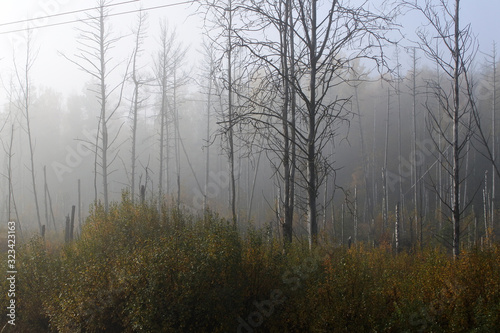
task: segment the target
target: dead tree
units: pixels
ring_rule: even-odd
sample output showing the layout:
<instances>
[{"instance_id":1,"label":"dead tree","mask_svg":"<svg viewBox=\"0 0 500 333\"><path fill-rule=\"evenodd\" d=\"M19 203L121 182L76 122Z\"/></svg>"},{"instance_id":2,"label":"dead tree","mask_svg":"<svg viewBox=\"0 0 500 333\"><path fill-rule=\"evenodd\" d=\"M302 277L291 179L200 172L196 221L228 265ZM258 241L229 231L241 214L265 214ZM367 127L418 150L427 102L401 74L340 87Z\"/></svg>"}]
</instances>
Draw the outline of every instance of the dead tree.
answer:
<instances>
[{"instance_id":1,"label":"dead tree","mask_svg":"<svg viewBox=\"0 0 500 333\"><path fill-rule=\"evenodd\" d=\"M247 29L239 29L235 31L235 38L249 53L249 63L254 65L250 74L250 94L244 97L240 91L237 96L245 101L247 112L243 112L236 120L239 125L246 125L250 129L248 137L243 139L247 146L257 147L260 151L264 150L270 152L267 156L277 178L276 184L280 193L277 199L277 215L283 235L283 240L285 248L291 243L293 232L293 221L295 196L296 150L296 113L297 105L295 88L293 84L296 66L295 47L295 37L296 13L291 0L285 0L260 4L252 0L245 9L251 14L250 22L242 24L254 30L257 21L253 21L254 17L269 18L272 24L260 28L272 30L280 38L267 40L253 40L246 35ZM259 49L259 45L266 45L265 49L260 52L255 52L254 46ZM259 139L255 139L252 131L259 135Z\"/></svg>"},{"instance_id":2,"label":"dead tree","mask_svg":"<svg viewBox=\"0 0 500 333\"><path fill-rule=\"evenodd\" d=\"M411 77L412 81L411 91L412 103L412 159L411 163L412 173L413 200L414 204L413 219L412 223L416 224L415 225L417 235L418 235L419 225L419 221L422 221L418 217L419 208L418 203L419 178L417 160L417 98L417 85L416 81L417 75L417 59L416 48L412 48L412 73ZM410 238L413 239L413 235L410 235ZM423 245L419 241L419 246ZM410 228L411 231L414 228Z\"/></svg>"},{"instance_id":3,"label":"dead tree","mask_svg":"<svg viewBox=\"0 0 500 333\"><path fill-rule=\"evenodd\" d=\"M228 156L229 162L230 190L230 202L233 224L235 227L237 223L236 204L236 194L235 171L234 155L235 151L234 144L234 118L233 95L234 91L233 84L233 64L232 60L234 44L233 43L233 0L228 0L227 8L225 9L225 13L227 13L227 47L226 51L227 67L227 86L228 102L227 111L228 123L229 125L227 129Z\"/></svg>"},{"instance_id":4,"label":"dead tree","mask_svg":"<svg viewBox=\"0 0 500 333\"><path fill-rule=\"evenodd\" d=\"M35 161L34 146L34 140L32 136L30 110L32 101L32 97L30 73L34 64L36 57L36 53L32 49L31 31L28 29L26 44L26 57L22 73L18 68L17 63L14 61L15 74L20 88L17 100L17 108L22 112L25 119L26 131L28 137L28 141L30 157L30 170L32 187L37 218L40 234L42 234L42 228L36 183Z\"/></svg>"},{"instance_id":5,"label":"dead tree","mask_svg":"<svg viewBox=\"0 0 500 333\"><path fill-rule=\"evenodd\" d=\"M400 71L401 67L399 57L399 49L396 44L396 53L395 51L396 59L396 70L397 74L396 81L396 91L398 107L398 165L398 206L398 212L402 212L402 207L404 200L404 196L402 186L403 186L402 165L402 128L401 115L402 111L401 106L401 92L400 85L402 80ZM404 233L403 223L403 214L400 213L400 220L398 220L398 227L397 231L399 236L399 232Z\"/></svg>"},{"instance_id":6,"label":"dead tree","mask_svg":"<svg viewBox=\"0 0 500 333\"><path fill-rule=\"evenodd\" d=\"M450 210L453 227L452 246L454 258L458 258L460 251L460 226L461 218L465 208L460 202L460 186L464 177L460 172L460 167L465 155L467 142L471 139L474 129L469 126L466 116L472 109L470 94L468 90L468 72L475 52L474 41L471 34L470 26L460 28L460 0L454 0L452 5L444 0L436 4L429 0L414 2L402 1L403 5L422 14L428 25L432 29L432 33L423 28L418 31L419 45L429 58L436 62L449 80L451 87L433 82L432 87L443 112L448 125L443 125L440 121L439 115L435 115L431 106L427 105L431 129L444 139L448 146L445 150L440 149L438 153L441 154L444 168L451 178L451 188L452 198L451 203L441 198L442 203ZM435 38L443 48L437 49L435 45ZM453 129L451 134L445 129L449 126ZM451 149L451 158L447 155L448 147ZM466 98L461 102L461 97L465 94ZM437 143L434 139L437 148Z\"/></svg>"},{"instance_id":7,"label":"dead tree","mask_svg":"<svg viewBox=\"0 0 500 333\"><path fill-rule=\"evenodd\" d=\"M118 150L113 156L111 149L112 145L118 136L119 132L113 137L108 131L112 118L120 106L125 82L127 75L123 75L123 79L114 86L110 85L109 77L118 67L119 63L111 67L113 59L109 53L121 38L112 36L108 22L110 0L97 0L96 12L88 15L87 19L82 21L84 28L79 28L78 46L78 52L73 59L63 55L67 59L98 82L92 90L99 102L100 110L98 119L97 134L93 144L95 157L94 162L94 176L95 202L98 198L97 182L98 166L100 167L105 212L109 211L109 196L108 189L110 172L109 168L117 156ZM109 97L118 90L118 96L116 104L112 106ZM128 66L124 73L128 72Z\"/></svg>"},{"instance_id":8,"label":"dead tree","mask_svg":"<svg viewBox=\"0 0 500 333\"><path fill-rule=\"evenodd\" d=\"M4 146L4 149L6 152L8 160L7 172L8 188L8 209L7 213L8 221L13 221L13 215L12 211L14 211L16 219L17 224L20 231L20 235L22 236L22 227L17 208L14 193L13 181L12 168L12 158L14 154L13 152L14 132L14 124L11 124L11 131L10 140L7 150Z\"/></svg>"},{"instance_id":9,"label":"dead tree","mask_svg":"<svg viewBox=\"0 0 500 333\"><path fill-rule=\"evenodd\" d=\"M491 158L492 164L492 175L491 204L491 223L490 225L492 236L494 231L495 211L494 212L495 205L496 179L495 168L494 166L496 162L496 121L497 99L497 61L496 46L494 42L490 61L492 66L492 103L491 108L492 120L492 127L491 131L492 141L492 154Z\"/></svg>"},{"instance_id":10,"label":"dead tree","mask_svg":"<svg viewBox=\"0 0 500 333\"><path fill-rule=\"evenodd\" d=\"M397 203L395 207L395 216L396 218L394 227L395 245L395 249L396 253L399 253L400 249L400 215L399 202Z\"/></svg>"},{"instance_id":11,"label":"dead tree","mask_svg":"<svg viewBox=\"0 0 500 333\"><path fill-rule=\"evenodd\" d=\"M169 125L173 124L175 133L177 133L177 123L175 111L173 108L174 103L169 101L171 88L173 89L177 83L174 78L175 67L179 65L186 52L176 41L177 37L175 30L170 32L167 25L167 22L163 20L160 24L160 29L159 48L154 60L154 69L156 84L160 98L159 117L160 137L159 139L160 143L159 160L160 166L158 190L160 205L161 205L165 192L168 193L168 167L170 139ZM164 176L167 176L166 182L166 191L164 191Z\"/></svg>"},{"instance_id":12,"label":"dead tree","mask_svg":"<svg viewBox=\"0 0 500 333\"><path fill-rule=\"evenodd\" d=\"M388 183L388 170L389 138L389 129L390 107L390 91L388 87L387 94L387 112L386 125L384 157L383 178L383 190L384 194L382 212L383 210L383 222L382 233L385 233L388 227L389 202Z\"/></svg>"},{"instance_id":13,"label":"dead tree","mask_svg":"<svg viewBox=\"0 0 500 333\"><path fill-rule=\"evenodd\" d=\"M132 134L131 163L131 198L133 203L135 200L135 185L136 167L137 155L136 151L137 141L137 130L138 112L146 99L141 97L141 88L148 80L141 78L138 72L140 70L138 62L138 58L143 54L143 44L146 37L146 22L147 17L145 13L141 11L138 13L137 24L134 31L135 35L135 45L132 58L131 78L134 86L131 111L132 124L131 128Z\"/></svg>"},{"instance_id":14,"label":"dead tree","mask_svg":"<svg viewBox=\"0 0 500 333\"><path fill-rule=\"evenodd\" d=\"M490 216L490 231L493 236L494 230L494 203L496 187L496 178L500 176L500 171L496 154L496 121L497 99L497 65L496 44L494 44L492 53L489 57L488 61L492 68L492 76L488 85L490 86L491 102L491 120L492 124L491 129L491 133L488 135L481 121L481 117L475 100L477 93L475 90L475 86L472 80L467 80L468 91L473 110L473 121L477 128L474 138L485 148L485 152L479 151L491 164L492 170L492 180Z\"/></svg>"},{"instance_id":15,"label":"dead tree","mask_svg":"<svg viewBox=\"0 0 500 333\"><path fill-rule=\"evenodd\" d=\"M304 188L310 247L316 242L318 227L318 195L328 170L333 169L331 163L329 169L323 168L327 155L324 149L337 133L336 129L342 124L348 111L345 107L349 101L349 97L344 98L331 95L333 88L346 81L350 63L360 58L370 58L383 66L383 59L370 53L374 45L381 46L384 34L391 27L391 18L381 14L375 14L360 7L349 7L337 0L324 5L315 0L301 0L296 3L291 2L289 9L294 14L286 16L285 3L269 3L270 9L263 9L267 4L257 2L244 8L252 13L242 29L235 29L240 44L250 52L251 56L260 61L260 73L268 73L287 83L293 90L301 107L297 107L295 119L301 118L301 123L289 128L293 131L295 148L297 150L294 170L299 174L295 184ZM283 36L281 28L285 27L294 35L293 48L293 59L291 53L287 54L288 64L294 64L293 75L285 75L287 67L283 66ZM276 29L276 36L281 36L280 40L253 38L251 31L255 26L255 22L272 22L259 28L266 31ZM253 123L275 117L266 106L263 111L262 103L257 106L258 112L251 112ZM353 46L352 42L363 40L370 37L376 43L371 43L365 48L357 49L347 57L341 50ZM293 23L287 24L283 17L294 17ZM278 130L283 135L283 130L274 125L272 130ZM278 136L272 136L270 140L276 141ZM261 80L261 76L257 76L256 80Z\"/></svg>"},{"instance_id":16,"label":"dead tree","mask_svg":"<svg viewBox=\"0 0 500 333\"><path fill-rule=\"evenodd\" d=\"M224 83L225 97L225 105L219 125L221 126L219 131L224 142L223 149L227 155L228 160L229 178L229 203L233 224L235 227L237 223L236 200L236 181L235 158L236 145L235 144L235 131L236 121L235 116L236 106L234 98L237 93L234 71L235 69L234 59L239 47L236 36L235 27L235 18L239 11L240 6L236 4L236 0L208 0L202 2L201 5L204 9L206 26L209 31L209 35L214 46L220 54L218 61L218 66L222 69L220 78ZM242 66L241 71L247 70Z\"/></svg>"},{"instance_id":17,"label":"dead tree","mask_svg":"<svg viewBox=\"0 0 500 333\"><path fill-rule=\"evenodd\" d=\"M214 83L216 71L216 57L215 50L205 41L203 44L203 52L204 56L203 64L204 70L202 77L206 85L205 87L206 91L206 111L207 115L206 122L205 145L204 147L205 151L205 179L203 201L203 209L205 212L208 208L208 192L209 182L210 166L211 126L211 122L213 103L212 96L214 93Z\"/></svg>"}]
</instances>

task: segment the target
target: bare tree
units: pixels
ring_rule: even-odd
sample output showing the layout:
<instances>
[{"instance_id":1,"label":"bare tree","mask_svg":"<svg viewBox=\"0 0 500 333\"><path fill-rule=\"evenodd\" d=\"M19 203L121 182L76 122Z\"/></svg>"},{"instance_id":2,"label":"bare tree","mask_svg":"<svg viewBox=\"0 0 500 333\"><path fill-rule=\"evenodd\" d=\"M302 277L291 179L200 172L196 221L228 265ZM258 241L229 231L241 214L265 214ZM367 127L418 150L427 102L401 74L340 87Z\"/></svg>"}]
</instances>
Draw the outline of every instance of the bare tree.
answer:
<instances>
[{"instance_id":1,"label":"bare tree","mask_svg":"<svg viewBox=\"0 0 500 333\"><path fill-rule=\"evenodd\" d=\"M144 41L146 37L146 23L147 15L142 10L138 14L137 23L135 30L135 45L132 58L131 78L134 86L131 111L132 123L131 129L132 131L132 140L131 163L131 197L133 202L135 199L135 186L136 166L137 156L136 152L137 140L137 128L138 112L146 99L141 96L140 92L141 88L148 80L140 77L139 72L138 56L139 58L142 54Z\"/></svg>"},{"instance_id":2,"label":"bare tree","mask_svg":"<svg viewBox=\"0 0 500 333\"><path fill-rule=\"evenodd\" d=\"M270 19L271 24L267 29L272 29L280 38L276 40L256 40L244 34L244 29L240 29L236 35L240 43L248 47L251 55L250 61L255 67L252 71L251 90L250 95L246 96L248 113L238 116L236 122L250 125L251 130L246 141L248 145L258 146L268 152L267 156L275 172L279 192L277 210L277 217L281 225L285 250L292 241L295 194L296 151L296 115L297 105L295 88L293 84L297 61L295 55L295 28L297 21L292 1L285 0L262 4L251 1L246 9L257 17ZM260 52L255 52L254 47L259 48L263 45L267 46ZM254 136L255 128L261 139L255 141ZM265 23L261 28L266 29Z\"/></svg>"},{"instance_id":3,"label":"bare tree","mask_svg":"<svg viewBox=\"0 0 500 333\"><path fill-rule=\"evenodd\" d=\"M386 128L385 139L384 160L384 164L382 172L383 180L383 190L384 194L382 212L383 210L383 224L382 233L385 233L388 229L389 200L388 185L388 166L389 144L389 129L390 107L390 90L388 87L387 92L387 109Z\"/></svg>"},{"instance_id":4,"label":"bare tree","mask_svg":"<svg viewBox=\"0 0 500 333\"><path fill-rule=\"evenodd\" d=\"M7 161L8 165L7 166L7 175L6 175L8 183L8 200L7 213L8 221L12 221L13 217L13 211L14 211L21 235L22 235L22 230L21 221L20 221L16 204L14 192L13 181L12 168L13 170L12 162L12 158L14 154L13 150L14 134L14 123L12 123L11 128L11 132L9 144L7 148L4 145L4 149L7 155L8 160Z\"/></svg>"},{"instance_id":5,"label":"bare tree","mask_svg":"<svg viewBox=\"0 0 500 333\"><path fill-rule=\"evenodd\" d=\"M490 86L491 100L491 131L489 135L487 134L485 129L481 122L481 118L478 107L475 100L477 94L473 80L468 80L468 90L473 108L473 120L478 130L474 133L476 141L487 150L483 153L479 148L479 152L491 163L492 171L491 205L490 210L490 222L489 231L493 236L494 228L494 215L496 183L496 178L500 176L500 171L496 154L496 121L497 99L497 58L496 45L494 42L492 52L489 56L488 63L491 67L491 77L488 84Z\"/></svg>"},{"instance_id":6,"label":"bare tree","mask_svg":"<svg viewBox=\"0 0 500 333\"><path fill-rule=\"evenodd\" d=\"M233 223L236 227L237 222L236 199L235 152L235 136L234 132L235 120L235 103L234 99L236 92L234 72L234 58L238 48L236 43L235 20L235 16L241 7L235 0L206 0L201 5L206 9L205 13L205 24L210 31L209 35L215 48L219 51L221 55L217 62L219 67L224 73L221 78L224 83L224 87L227 99L224 112L222 114L222 119L218 122L221 126L220 131L225 142L224 149L228 157L229 175L229 203Z\"/></svg>"},{"instance_id":7,"label":"bare tree","mask_svg":"<svg viewBox=\"0 0 500 333\"><path fill-rule=\"evenodd\" d=\"M419 225L419 221L418 214L419 210L418 203L418 192L419 188L418 183L419 183L417 159L417 85L416 81L417 77L417 52L416 48L412 48L412 73L411 77L412 81L411 91L412 103L412 150L413 160L411 164L412 170L412 175L413 199L414 203L413 220L409 222L413 225L414 224L418 235ZM413 235L411 234L409 238L413 239ZM412 228L411 226L409 231L412 233ZM422 245L419 241L420 247ZM413 241L412 244L413 247Z\"/></svg>"},{"instance_id":8,"label":"bare tree","mask_svg":"<svg viewBox=\"0 0 500 333\"><path fill-rule=\"evenodd\" d=\"M460 225L462 214L467 206L463 207L460 202L460 186L464 176L460 171L461 162L465 156L467 143L471 138L474 129L469 126L466 116L472 109L470 94L468 90L468 72L475 52L474 43L469 25L461 29L460 22L460 0L447 1L441 0L437 3L429 0L422 1L402 1L403 5L422 14L433 33L423 29L418 30L419 45L428 57L437 63L450 82L450 88L443 84L434 83L432 87L447 121L445 125L440 120L439 115L429 112L430 117L431 129L444 139L449 146L444 150L440 149L438 153L442 156L444 168L451 178L451 188L452 198L451 203L441 198L442 203L450 210L453 227L452 246L454 258L458 258L460 251ZM438 39L443 48L437 49L434 39ZM447 153L448 147L451 149L451 159ZM426 105L428 111L433 110L430 106ZM462 105L460 97L465 95ZM451 127L451 135L446 128Z\"/></svg>"},{"instance_id":9,"label":"bare tree","mask_svg":"<svg viewBox=\"0 0 500 333\"><path fill-rule=\"evenodd\" d=\"M226 51L227 67L227 90L228 94L227 121L229 125L227 129L228 152L230 181L230 193L231 197L230 201L233 224L236 226L237 222L236 205L236 194L235 171L235 166L234 155L235 151L234 146L234 130L233 126L234 122L233 94L234 90L233 85L233 64L232 60L233 52L233 0L228 0L227 7L224 12L227 13L227 47Z\"/></svg>"},{"instance_id":10,"label":"bare tree","mask_svg":"<svg viewBox=\"0 0 500 333\"><path fill-rule=\"evenodd\" d=\"M37 218L40 234L42 234L42 228L36 183L35 161L34 152L34 140L32 136L31 125L31 119L30 114L32 99L32 88L30 74L36 59L37 53L32 50L31 30L27 30L26 51L26 56L24 65L22 71L18 68L18 64L14 61L15 74L19 88L16 104L17 108L22 112L25 119L26 131L28 137L28 141L30 156L30 165L29 169L31 174L31 179Z\"/></svg>"},{"instance_id":11,"label":"bare tree","mask_svg":"<svg viewBox=\"0 0 500 333\"><path fill-rule=\"evenodd\" d=\"M496 176L495 172L496 154L496 121L497 99L497 58L496 45L497 44L493 43L492 53L490 57L490 61L492 68L492 103L491 108L492 120L491 118L492 124L491 134L492 138L492 154L491 158L492 162L492 178L491 201L491 231L493 235L494 229L495 214L494 207L495 209Z\"/></svg>"},{"instance_id":12,"label":"bare tree","mask_svg":"<svg viewBox=\"0 0 500 333\"><path fill-rule=\"evenodd\" d=\"M113 116L120 107L124 85L127 75L123 75L123 79L114 86L110 85L108 76L116 70L120 63L115 64L112 68L109 67L113 59L110 53L111 50L122 37L113 37L108 23L109 13L109 6L110 0L97 0L96 14L88 14L87 19L81 22L85 27L78 29L79 33L78 42L78 52L73 60L63 54L66 59L76 65L79 69L88 74L97 82L96 87L91 91L95 93L100 105L100 111L98 119L98 130L94 145L95 160L94 161L94 178L95 198L96 202L98 197L97 184L97 166L100 166L101 171L105 212L109 210L108 178L110 172L109 168L118 155L118 150L113 157L107 155L114 152L109 150L117 138L119 133L112 137L108 132L110 122ZM111 105L110 96L118 90L119 94L117 101L113 106ZM125 74L128 70L128 65L125 72Z\"/></svg>"},{"instance_id":13,"label":"bare tree","mask_svg":"<svg viewBox=\"0 0 500 333\"><path fill-rule=\"evenodd\" d=\"M323 149L326 143L332 139L335 134L335 128L344 121L345 105L350 97L343 98L331 96L331 90L341 82L345 81L344 76L351 62L358 58L368 57L380 64L383 59L372 55L368 56L368 51L373 51L374 44L380 47L386 30L391 27L391 17L367 11L364 6L350 6L341 1L332 1L328 7L327 11L320 10L320 3L316 0L299 0L297 8L300 25L294 30L300 42L296 49L303 59L293 83L298 96L305 106L301 115L305 126L296 132L298 142L297 147L304 156L305 170L300 172L304 178L307 195L307 216L310 247L316 242L317 232L317 194L324 175L322 170L317 170L324 155ZM366 38L373 41L360 49L352 49L353 42L358 42ZM348 57L342 54L348 47L353 50ZM308 84L301 84L303 79Z\"/></svg>"},{"instance_id":14,"label":"bare tree","mask_svg":"<svg viewBox=\"0 0 500 333\"><path fill-rule=\"evenodd\" d=\"M170 125L173 125L176 139L176 155L177 161L179 160L178 133L178 129L176 109L176 89L179 84L176 79L177 66L180 66L186 51L176 40L177 36L175 30L171 32L168 29L167 22L163 19L160 23L159 49L154 60L154 69L156 84L159 90L160 100L160 112L159 116L160 136L160 166L158 190L159 192L160 206L164 193L164 176L168 176L168 168L170 141ZM178 198L180 193L180 179L178 176ZM172 98L168 93L173 90ZM168 193L168 177L167 180L167 188L166 192ZM179 166L177 163L178 175L179 173Z\"/></svg>"},{"instance_id":15,"label":"bare tree","mask_svg":"<svg viewBox=\"0 0 500 333\"><path fill-rule=\"evenodd\" d=\"M167 76L170 69L169 61L170 43L168 37L168 30L165 22L163 22L160 27L161 31L160 34L159 49L155 66L155 70L157 82L161 94L160 101L160 119L159 123L160 129L160 141L159 164L160 162L159 171L159 180L158 187L159 203L161 208L163 197L163 191L164 161L165 143L167 143L167 150L168 148L168 141L165 140L165 133L167 125L167 93L168 85Z\"/></svg>"},{"instance_id":16,"label":"bare tree","mask_svg":"<svg viewBox=\"0 0 500 333\"><path fill-rule=\"evenodd\" d=\"M288 130L293 141L296 161L290 168L299 174L294 184L304 189L310 245L316 242L318 230L317 197L326 175L333 170L332 163L325 163L327 155L324 148L335 136L347 113L345 106L349 101L349 97L339 97L332 94L333 88L346 81L350 63L359 58L370 58L380 65L384 62L372 52L375 45L380 47L384 38L384 32L391 28L391 17L370 12L363 6L348 6L342 1L334 1L329 4L321 4L316 0L302 0L295 3L278 1L266 3L256 2L244 7L247 14L241 29L233 29L241 45L246 48L253 58L260 62L255 81L262 81L263 73L279 78L283 83L271 81L272 85L281 89L282 110L286 110L286 92L290 91L291 103L297 95L296 115L272 113L268 105L258 104L244 116L239 116L236 120L240 121L252 118L252 124L269 122L270 119L280 120L271 122L271 128L280 134L276 136L266 136L273 144L278 141L281 146ZM275 29L280 40L256 38L252 32L254 28L265 31ZM286 122L286 127L279 128L276 124L282 124ZM364 44L361 40L370 39L371 43ZM363 47L354 47L355 42L359 42ZM292 39L284 34L287 29ZM283 58L288 65L283 66ZM278 150L286 154L288 150ZM266 101L274 100L266 97Z\"/></svg>"}]
</instances>

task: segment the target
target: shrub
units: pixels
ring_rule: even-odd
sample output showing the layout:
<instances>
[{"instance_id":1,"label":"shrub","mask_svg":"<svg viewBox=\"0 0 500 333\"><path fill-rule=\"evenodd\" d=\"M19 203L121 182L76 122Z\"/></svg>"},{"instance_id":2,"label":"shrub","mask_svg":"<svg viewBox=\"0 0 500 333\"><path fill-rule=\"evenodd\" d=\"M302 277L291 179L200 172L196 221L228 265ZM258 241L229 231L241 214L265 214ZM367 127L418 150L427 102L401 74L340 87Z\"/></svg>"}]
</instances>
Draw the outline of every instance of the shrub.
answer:
<instances>
[{"instance_id":1,"label":"shrub","mask_svg":"<svg viewBox=\"0 0 500 333\"><path fill-rule=\"evenodd\" d=\"M165 207L158 212L156 203L137 205L124 198L121 203L112 205L107 215L101 206L94 206L79 238L69 244L54 246L37 237L18 249L17 332L232 332L236 331L291 332L316 331L355 332L374 331L381 332L428 331L439 332L500 331L500 251L498 246L484 251L464 252L456 262L440 249L429 248L419 253L394 255L388 247L366 248L359 244L351 249L339 248L326 243L309 252L307 242L296 241L283 253L279 240L271 238L266 231L249 228L243 236L227 221L210 212L199 218ZM2 299L4 310L6 298L5 294Z\"/></svg>"}]
</instances>

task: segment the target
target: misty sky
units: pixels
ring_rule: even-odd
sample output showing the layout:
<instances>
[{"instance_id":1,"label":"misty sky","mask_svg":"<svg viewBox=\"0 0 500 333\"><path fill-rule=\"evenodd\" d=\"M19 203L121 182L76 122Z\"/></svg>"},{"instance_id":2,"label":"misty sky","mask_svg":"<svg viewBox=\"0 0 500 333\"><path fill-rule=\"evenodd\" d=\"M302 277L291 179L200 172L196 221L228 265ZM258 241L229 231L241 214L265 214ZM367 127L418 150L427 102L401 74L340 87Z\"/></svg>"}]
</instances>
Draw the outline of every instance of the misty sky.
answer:
<instances>
[{"instance_id":1,"label":"misty sky","mask_svg":"<svg viewBox=\"0 0 500 333\"><path fill-rule=\"evenodd\" d=\"M72 58L76 51L77 44L74 42L78 35L76 28L83 27L82 23L78 22L36 29L34 41L39 53L33 71L33 78L35 86L51 87L64 93L80 91L84 83L90 79L88 75L76 69L74 65L62 57L60 52ZM0 65L2 76L2 80L7 81L10 74L13 70L13 54L18 54L20 64L24 62L23 54L25 49L19 45L27 33L21 32L4 33L13 30L21 29L26 26L22 24L5 25L5 23L55 14L75 11L90 8L96 3L95 1L41 0L29 0L21 2L10 0L4 0L0 13ZM188 4L174 5L184 0L142 0L138 1L116 0L112 3L124 3L111 8L111 13L115 14L137 10L141 7L145 9L170 4L175 4L170 7L151 10L147 11L149 16L149 35L157 36L158 28L160 19L166 19L172 29L175 28L184 45L191 46L191 55L196 53L196 46L192 46L199 43L201 36L201 20L193 15L195 9ZM137 13L130 13L115 16L110 19L112 32L124 37L113 54L117 61L124 61L132 53L133 41L130 35L136 21ZM50 25L86 18L84 11L67 15L53 17L38 21L30 21L31 26ZM156 38L149 38L146 42L145 48L150 51L156 50ZM152 57L147 55L146 64ZM53 4L46 8L46 3Z\"/></svg>"},{"instance_id":2,"label":"misty sky","mask_svg":"<svg viewBox=\"0 0 500 333\"><path fill-rule=\"evenodd\" d=\"M59 52L71 56L75 53L77 32L75 28L82 25L80 22L36 29L35 45L39 53L33 71L33 83L39 87L51 87L63 93L78 93L89 77L76 69L74 65L63 58ZM24 1L2 0L0 15L0 69L2 82L7 82L13 71L13 54L17 57L20 64L22 64L24 50L21 42L25 33L11 31L24 28L26 24L7 24L12 22L44 16L80 10L92 7L94 1L44 0L28 0ZM149 35L157 35L159 18L165 18L172 27L176 27L179 36L185 45L190 47L189 60L196 63L197 49L201 39L201 16L193 15L197 7L186 4L175 5L183 0L140 0L135 1L115 0L114 3L125 3L112 8L113 13L132 11L141 7L148 8L172 3L173 6L149 11ZM497 16L500 11L500 2L496 0L484 0L480 1L462 0L462 26L470 23L474 32L478 37L481 51L488 53L492 50L492 44L500 31L500 21ZM125 37L116 50L116 60L124 60L131 51L131 39L126 37L135 21L136 13L111 17L113 31ZM76 20L86 16L83 12L54 17L30 22L31 26L47 25ZM421 20L412 13L402 20L405 35L411 39ZM155 39L150 37L146 49L155 50ZM5 94L1 88L0 101L4 102ZM484 60L484 55L478 54L478 61ZM367 2L377 5L380 0ZM147 63L149 59L143 59Z\"/></svg>"}]
</instances>

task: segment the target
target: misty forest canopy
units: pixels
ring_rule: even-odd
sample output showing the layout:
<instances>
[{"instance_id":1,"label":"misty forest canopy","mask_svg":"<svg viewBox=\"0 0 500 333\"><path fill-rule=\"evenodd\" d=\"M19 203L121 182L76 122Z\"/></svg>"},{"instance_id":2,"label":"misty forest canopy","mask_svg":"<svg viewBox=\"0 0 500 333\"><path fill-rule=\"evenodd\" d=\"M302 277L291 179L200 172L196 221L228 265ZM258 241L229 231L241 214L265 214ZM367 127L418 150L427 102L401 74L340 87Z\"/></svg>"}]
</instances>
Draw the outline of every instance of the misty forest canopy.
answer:
<instances>
[{"instance_id":1,"label":"misty forest canopy","mask_svg":"<svg viewBox=\"0 0 500 333\"><path fill-rule=\"evenodd\" d=\"M6 97L1 111L1 212L5 219L18 221L24 232L63 230L72 206L76 206L76 230L83 224L89 206L98 201L106 210L124 194L133 202L152 201L162 209L164 203L197 215L208 208L228 218L234 225L266 227L286 244L298 237L307 237L311 246L320 239L327 238L342 244L349 242L392 243L398 248L441 243L456 251L460 245L487 242L498 232L496 196L498 137L496 127L498 63L495 45L478 47L472 26L460 21L459 1L398 1L376 8L368 2L297 0L203 0L189 4L204 25L201 45L187 45L181 31L164 19L151 19L167 9L139 9L126 16L112 16L121 10L110 0L96 0L96 8L80 13L74 30L75 46L71 52L61 52L57 61L68 63L86 76L81 93L63 94L43 85L43 78L34 79L36 68L46 66L37 54L42 47L36 40L36 27L23 32L24 46L16 49L13 58L0 60L11 69L1 75ZM401 25L410 14L425 23L417 29L416 40L403 38ZM119 20L130 20L129 28L116 29Z\"/></svg>"}]
</instances>

